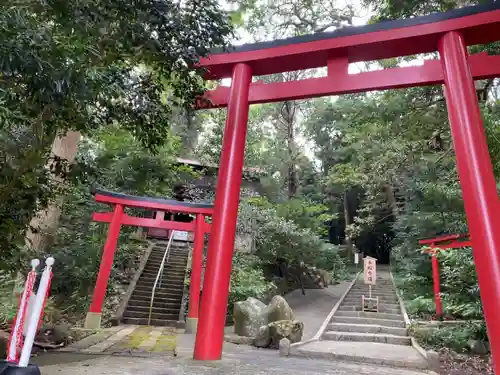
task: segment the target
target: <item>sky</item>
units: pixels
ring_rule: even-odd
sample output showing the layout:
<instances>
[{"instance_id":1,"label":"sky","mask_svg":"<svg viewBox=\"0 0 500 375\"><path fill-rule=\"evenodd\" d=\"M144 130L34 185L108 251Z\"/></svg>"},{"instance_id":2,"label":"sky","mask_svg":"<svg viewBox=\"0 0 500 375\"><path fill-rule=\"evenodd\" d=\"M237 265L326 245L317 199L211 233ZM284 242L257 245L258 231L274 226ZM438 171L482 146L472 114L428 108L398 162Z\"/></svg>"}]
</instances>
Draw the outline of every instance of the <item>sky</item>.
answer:
<instances>
[{"instance_id":1,"label":"sky","mask_svg":"<svg viewBox=\"0 0 500 375\"><path fill-rule=\"evenodd\" d=\"M368 9L362 7L359 0L338 0L339 5L338 6L339 9L349 5L353 6L355 11L356 17L353 18L353 26L361 26L366 24L372 15L372 12ZM299 147L302 147L304 154L310 159L314 161L316 159L314 155L313 144L301 135L298 133L296 139ZM240 45L253 42L254 40L253 36L249 34L245 29L240 28L236 33L235 37L232 42L233 45ZM349 74L355 74L365 69L363 63L355 63L349 65ZM232 10L236 9L231 7L226 0L219 0L219 2L225 9ZM226 86L230 86L231 82L230 78L222 80L221 85ZM272 124L261 124L264 126L272 127ZM332 31L336 28L332 27L325 31ZM335 100L334 96L331 100Z\"/></svg>"}]
</instances>

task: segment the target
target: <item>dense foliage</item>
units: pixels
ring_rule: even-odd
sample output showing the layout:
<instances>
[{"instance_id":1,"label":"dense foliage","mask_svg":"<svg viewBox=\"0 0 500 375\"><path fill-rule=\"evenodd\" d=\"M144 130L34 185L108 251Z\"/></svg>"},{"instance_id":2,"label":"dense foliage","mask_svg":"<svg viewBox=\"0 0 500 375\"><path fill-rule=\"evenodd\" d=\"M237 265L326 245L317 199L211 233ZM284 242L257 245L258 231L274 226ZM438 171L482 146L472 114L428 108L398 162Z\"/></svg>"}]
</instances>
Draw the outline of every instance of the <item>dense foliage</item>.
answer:
<instances>
[{"instance_id":1,"label":"dense foliage","mask_svg":"<svg viewBox=\"0 0 500 375\"><path fill-rule=\"evenodd\" d=\"M0 48L0 180L0 251L7 256L3 266L15 268L17 255L24 244L24 234L35 212L41 211L58 192L53 178L65 177L64 161L54 157L50 148L56 137L71 129L90 136L98 129L115 124L128 131L145 146L156 151L168 138L172 115L176 108L190 105L203 86L199 75L191 69L193 64L212 47L224 45L232 30L228 19L215 0L187 1L78 1L73 2L28 0L14 2L2 7L0 14L0 34L2 41Z\"/></svg>"}]
</instances>

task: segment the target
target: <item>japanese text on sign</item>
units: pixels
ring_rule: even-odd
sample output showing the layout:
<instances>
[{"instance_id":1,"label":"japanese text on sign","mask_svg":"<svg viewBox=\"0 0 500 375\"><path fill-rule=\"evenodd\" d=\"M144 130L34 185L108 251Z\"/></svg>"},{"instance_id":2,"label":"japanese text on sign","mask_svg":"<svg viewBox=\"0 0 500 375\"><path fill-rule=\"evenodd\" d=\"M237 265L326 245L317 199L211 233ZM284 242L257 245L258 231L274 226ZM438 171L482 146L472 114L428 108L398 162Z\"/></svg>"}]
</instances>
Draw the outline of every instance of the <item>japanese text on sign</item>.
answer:
<instances>
[{"instance_id":1,"label":"japanese text on sign","mask_svg":"<svg viewBox=\"0 0 500 375\"><path fill-rule=\"evenodd\" d=\"M375 285L376 283L376 258L367 257L365 258L364 259L364 283L367 284Z\"/></svg>"}]
</instances>

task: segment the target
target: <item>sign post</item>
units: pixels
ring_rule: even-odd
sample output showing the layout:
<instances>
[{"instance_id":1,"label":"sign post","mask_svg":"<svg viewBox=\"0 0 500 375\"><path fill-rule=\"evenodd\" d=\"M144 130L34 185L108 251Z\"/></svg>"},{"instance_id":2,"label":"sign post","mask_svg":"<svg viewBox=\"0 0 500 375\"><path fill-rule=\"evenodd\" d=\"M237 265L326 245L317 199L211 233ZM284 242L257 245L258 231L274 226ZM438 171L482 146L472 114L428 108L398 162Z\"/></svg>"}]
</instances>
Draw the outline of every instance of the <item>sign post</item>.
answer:
<instances>
[{"instance_id":1,"label":"sign post","mask_svg":"<svg viewBox=\"0 0 500 375\"><path fill-rule=\"evenodd\" d=\"M369 296L362 295L362 311L373 311L378 312L379 308L379 304L378 297L372 297L372 285L376 285L376 259L368 256L363 259L364 263L364 283L369 286Z\"/></svg>"}]
</instances>

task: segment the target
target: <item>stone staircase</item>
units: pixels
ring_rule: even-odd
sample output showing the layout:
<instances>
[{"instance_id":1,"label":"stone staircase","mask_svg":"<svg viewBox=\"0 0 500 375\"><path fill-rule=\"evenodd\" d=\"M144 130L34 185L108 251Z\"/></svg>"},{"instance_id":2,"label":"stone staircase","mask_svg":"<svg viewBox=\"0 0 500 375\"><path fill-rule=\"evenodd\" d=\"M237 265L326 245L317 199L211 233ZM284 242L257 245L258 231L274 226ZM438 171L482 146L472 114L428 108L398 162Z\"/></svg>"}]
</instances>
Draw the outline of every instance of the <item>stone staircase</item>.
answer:
<instances>
[{"instance_id":1,"label":"stone staircase","mask_svg":"<svg viewBox=\"0 0 500 375\"><path fill-rule=\"evenodd\" d=\"M179 318L181 307L184 288L184 281L189 253L189 247L184 243L172 242L168 259L166 262L161 280L156 289L152 311L150 325L155 326L180 326ZM143 271L138 280L126 307L123 315L122 322L126 324L143 325L148 325L149 312L153 286L159 270L167 246L167 242L156 242L151 252Z\"/></svg>"},{"instance_id":2,"label":"stone staircase","mask_svg":"<svg viewBox=\"0 0 500 375\"><path fill-rule=\"evenodd\" d=\"M299 348L297 354L304 356L343 360L399 367L419 369L428 369L428 363L411 345L411 340L408 335L405 322L388 268L379 265L377 272L377 285L372 287L372 297L379 297L379 312L362 312L362 295L369 296L369 286L364 284L363 275L359 277L334 314L319 341L309 343Z\"/></svg>"}]
</instances>

